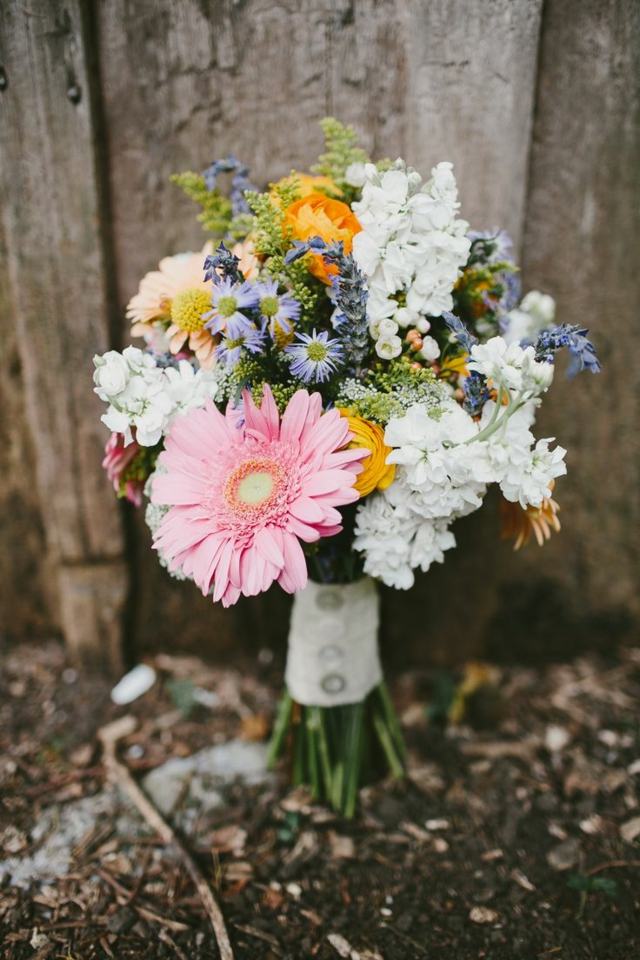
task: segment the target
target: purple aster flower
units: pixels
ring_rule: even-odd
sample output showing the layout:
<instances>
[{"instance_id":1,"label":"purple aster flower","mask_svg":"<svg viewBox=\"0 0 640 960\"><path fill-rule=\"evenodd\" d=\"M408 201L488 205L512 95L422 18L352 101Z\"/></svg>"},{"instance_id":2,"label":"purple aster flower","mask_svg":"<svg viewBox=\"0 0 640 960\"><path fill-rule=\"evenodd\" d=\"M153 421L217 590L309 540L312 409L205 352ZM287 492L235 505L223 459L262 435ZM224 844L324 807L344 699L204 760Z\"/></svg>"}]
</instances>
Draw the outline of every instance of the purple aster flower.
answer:
<instances>
[{"instance_id":1,"label":"purple aster flower","mask_svg":"<svg viewBox=\"0 0 640 960\"><path fill-rule=\"evenodd\" d=\"M291 373L305 383L326 381L343 361L343 349L338 339L329 339L329 334L325 331L318 333L314 330L312 335L301 333L296 334L296 338L299 342L286 347L284 352L290 356Z\"/></svg>"},{"instance_id":2,"label":"purple aster flower","mask_svg":"<svg viewBox=\"0 0 640 960\"><path fill-rule=\"evenodd\" d=\"M301 308L298 300L286 294L278 294L278 282L274 280L268 280L257 285L256 289L259 295L258 308L261 319L268 325L272 338L276 333L278 328L286 334L291 333L294 322L298 320Z\"/></svg>"},{"instance_id":3,"label":"purple aster flower","mask_svg":"<svg viewBox=\"0 0 640 960\"><path fill-rule=\"evenodd\" d=\"M233 368L241 358L242 351L246 349L249 353L256 354L264 353L265 339L265 331L250 324L240 335L235 337L227 336L222 339L216 350L216 357L220 362L225 364L227 368Z\"/></svg>"},{"instance_id":4,"label":"purple aster flower","mask_svg":"<svg viewBox=\"0 0 640 960\"><path fill-rule=\"evenodd\" d=\"M232 337L236 337L251 324L251 319L242 311L255 308L258 303L259 296L256 287L248 282L234 283L229 277L212 286L212 309L207 316L207 321L205 325L213 334L228 330Z\"/></svg>"}]
</instances>

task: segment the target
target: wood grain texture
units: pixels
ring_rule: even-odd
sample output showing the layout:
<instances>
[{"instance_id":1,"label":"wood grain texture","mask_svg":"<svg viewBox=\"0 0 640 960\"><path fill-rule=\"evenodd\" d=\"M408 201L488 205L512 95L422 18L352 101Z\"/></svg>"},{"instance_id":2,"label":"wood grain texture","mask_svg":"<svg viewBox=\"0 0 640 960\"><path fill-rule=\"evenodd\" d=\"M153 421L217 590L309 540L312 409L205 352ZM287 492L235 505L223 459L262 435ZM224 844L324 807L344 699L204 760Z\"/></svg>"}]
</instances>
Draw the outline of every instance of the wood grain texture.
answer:
<instances>
[{"instance_id":1,"label":"wood grain texture","mask_svg":"<svg viewBox=\"0 0 640 960\"><path fill-rule=\"evenodd\" d=\"M0 222L0 374L0 525L0 637L45 636L58 626L54 600L47 587L51 572L47 556L39 498L35 481L35 462L30 430L26 420L24 388L8 280L6 247Z\"/></svg>"},{"instance_id":2,"label":"wood grain texture","mask_svg":"<svg viewBox=\"0 0 640 960\"><path fill-rule=\"evenodd\" d=\"M589 326L603 361L603 374L572 382L559 375L541 418L541 428L568 448L568 475L557 487L563 507L564 530L548 556L536 564L538 574L551 569L589 620L584 629L601 630L603 623L624 622L640 613L640 368L635 361L635 348L640 330L640 83L640 5L622 0L590 0L574 5L571 18L561 0L547 0L524 247L524 277L527 285L552 291L558 300L558 320Z\"/></svg>"},{"instance_id":3,"label":"wood grain texture","mask_svg":"<svg viewBox=\"0 0 640 960\"><path fill-rule=\"evenodd\" d=\"M121 559L123 545L119 511L100 467L104 435L99 421L100 403L92 392L91 355L108 347L106 279L99 221L100 214L89 75L85 53L81 3L35 2L27 5L13 1L2 5L0 58L8 83L0 98L0 186L17 341L24 374L27 414L36 450L38 488L48 544L59 572L87 564L86 579L101 577L90 565L106 559L119 566L123 593L126 589L126 569ZM75 649L92 648L104 633L103 617L120 616L116 613L83 605L84 619L65 618L66 598L62 595L63 627ZM63 574L56 587L63 594L69 578ZM119 658L115 648L105 658L115 661ZM96 582L94 593L98 597L102 586Z\"/></svg>"}]
</instances>

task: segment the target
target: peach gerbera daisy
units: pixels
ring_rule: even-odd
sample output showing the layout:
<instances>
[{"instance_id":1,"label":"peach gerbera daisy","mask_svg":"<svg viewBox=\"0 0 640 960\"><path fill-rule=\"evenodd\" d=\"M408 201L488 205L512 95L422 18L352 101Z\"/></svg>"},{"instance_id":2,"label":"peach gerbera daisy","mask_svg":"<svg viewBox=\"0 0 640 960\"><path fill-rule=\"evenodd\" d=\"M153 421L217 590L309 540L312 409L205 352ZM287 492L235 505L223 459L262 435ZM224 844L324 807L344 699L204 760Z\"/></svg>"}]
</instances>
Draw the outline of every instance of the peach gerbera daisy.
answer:
<instances>
[{"instance_id":1,"label":"peach gerbera daisy","mask_svg":"<svg viewBox=\"0 0 640 960\"><path fill-rule=\"evenodd\" d=\"M148 325L160 321L169 323L166 333L171 353L177 354L187 346L195 355L203 369L210 368L214 363L215 339L205 327L205 315L211 308L211 281L205 281L203 266L205 258L212 250L212 245L209 241L199 253L186 253L164 258L160 261L159 270L148 273L141 281L138 292L130 301L127 308L127 317L132 323L132 333L136 336L144 336L148 331Z\"/></svg>"},{"instance_id":2,"label":"peach gerbera daisy","mask_svg":"<svg viewBox=\"0 0 640 960\"><path fill-rule=\"evenodd\" d=\"M361 459L370 453L365 449L343 449L351 438L347 420L335 409L323 413L321 394L297 390L280 419L270 388L265 384L261 406L257 407L247 391L243 396L244 423L239 426L237 412L228 407L226 417L211 404L175 420L159 460L162 469L153 480L152 503L171 506L157 532L153 545L172 566L194 580L206 596L213 586L213 599L229 607L242 595L257 595L276 581L290 594L306 586L307 565L300 541L313 542L342 530L339 507L357 500L359 495L354 486Z\"/></svg>"}]
</instances>

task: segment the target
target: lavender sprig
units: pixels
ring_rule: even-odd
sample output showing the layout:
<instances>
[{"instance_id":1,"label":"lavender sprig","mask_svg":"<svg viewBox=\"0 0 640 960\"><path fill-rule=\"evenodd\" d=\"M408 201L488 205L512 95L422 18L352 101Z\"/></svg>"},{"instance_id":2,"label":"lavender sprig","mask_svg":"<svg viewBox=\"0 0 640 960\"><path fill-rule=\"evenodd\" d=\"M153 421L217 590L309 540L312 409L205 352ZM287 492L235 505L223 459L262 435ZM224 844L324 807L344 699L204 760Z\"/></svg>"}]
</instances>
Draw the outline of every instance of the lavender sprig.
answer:
<instances>
[{"instance_id":1,"label":"lavender sprig","mask_svg":"<svg viewBox=\"0 0 640 960\"><path fill-rule=\"evenodd\" d=\"M328 245L319 237L314 237L305 242L295 241L292 249L286 254L285 263L291 263L308 253L320 254L326 263L336 267L338 272L331 276L331 298L337 308L333 321L333 327L340 336L347 375L356 376L360 373L360 367L367 354L370 344L370 339L366 309L368 294L365 279L351 254L345 254L342 242L336 242Z\"/></svg>"},{"instance_id":2,"label":"lavender sprig","mask_svg":"<svg viewBox=\"0 0 640 960\"><path fill-rule=\"evenodd\" d=\"M203 174L208 191L216 188L218 176L222 173L234 173L231 183L230 199L232 206L232 211L234 216L251 213L250 209L245 198L245 191L255 191L256 189L249 179L249 168L232 155L213 161Z\"/></svg>"},{"instance_id":3,"label":"lavender sprig","mask_svg":"<svg viewBox=\"0 0 640 960\"><path fill-rule=\"evenodd\" d=\"M559 350L565 348L569 351L571 358L566 374L570 378L585 370L589 371L594 374L600 372L601 368L594 346L587 337L588 330L577 325L563 324L542 331L539 335L535 345L536 353L536 360L553 363L555 359L555 353Z\"/></svg>"},{"instance_id":4,"label":"lavender sprig","mask_svg":"<svg viewBox=\"0 0 640 960\"><path fill-rule=\"evenodd\" d=\"M449 329L456 339L467 353L470 353L473 346L479 342L477 338L470 332L462 320L449 311L442 312L442 318Z\"/></svg>"}]
</instances>

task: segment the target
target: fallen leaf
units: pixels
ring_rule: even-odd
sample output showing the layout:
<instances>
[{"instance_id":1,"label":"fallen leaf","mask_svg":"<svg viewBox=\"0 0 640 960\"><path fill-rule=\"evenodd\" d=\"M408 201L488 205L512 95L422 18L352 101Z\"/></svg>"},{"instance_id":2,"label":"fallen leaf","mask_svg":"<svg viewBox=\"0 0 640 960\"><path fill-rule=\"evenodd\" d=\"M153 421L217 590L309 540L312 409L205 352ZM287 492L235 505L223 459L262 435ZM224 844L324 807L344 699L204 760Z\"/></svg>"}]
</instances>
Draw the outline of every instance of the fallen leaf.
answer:
<instances>
[{"instance_id":1,"label":"fallen leaf","mask_svg":"<svg viewBox=\"0 0 640 960\"><path fill-rule=\"evenodd\" d=\"M265 740L268 734L270 726L269 720L266 714L260 713L244 715L241 721L240 738L251 741L261 741Z\"/></svg>"},{"instance_id":2,"label":"fallen leaf","mask_svg":"<svg viewBox=\"0 0 640 960\"><path fill-rule=\"evenodd\" d=\"M332 859L352 859L355 854L355 846L352 837L337 834L335 831L328 831L328 838Z\"/></svg>"},{"instance_id":3,"label":"fallen leaf","mask_svg":"<svg viewBox=\"0 0 640 960\"><path fill-rule=\"evenodd\" d=\"M213 849L218 853L230 853L237 858L244 853L244 849L247 837L247 831L242 828L232 824L213 831L210 836L210 841Z\"/></svg>"},{"instance_id":4,"label":"fallen leaf","mask_svg":"<svg viewBox=\"0 0 640 960\"><path fill-rule=\"evenodd\" d=\"M475 906L470 910L469 919L476 924L492 924L498 921L500 915L494 910L485 906Z\"/></svg>"},{"instance_id":5,"label":"fallen leaf","mask_svg":"<svg viewBox=\"0 0 640 960\"><path fill-rule=\"evenodd\" d=\"M511 871L511 879L523 889L529 892L535 891L535 887L522 871L516 868Z\"/></svg>"},{"instance_id":6,"label":"fallen leaf","mask_svg":"<svg viewBox=\"0 0 640 960\"><path fill-rule=\"evenodd\" d=\"M349 942L341 934L333 933L326 936L329 943L342 959L349 960L352 954L352 948Z\"/></svg>"},{"instance_id":7,"label":"fallen leaf","mask_svg":"<svg viewBox=\"0 0 640 960\"><path fill-rule=\"evenodd\" d=\"M623 840L628 843L632 843L640 834L640 816L635 816L620 826L620 834Z\"/></svg>"},{"instance_id":8,"label":"fallen leaf","mask_svg":"<svg viewBox=\"0 0 640 960\"><path fill-rule=\"evenodd\" d=\"M577 864L580 854L580 841L575 838L569 838L549 851L546 858L551 868L557 871L566 871Z\"/></svg>"}]
</instances>

